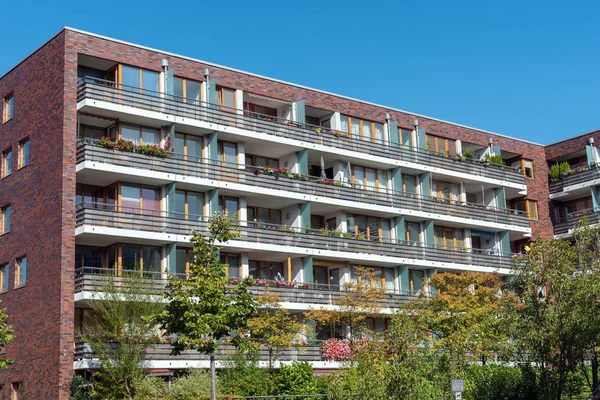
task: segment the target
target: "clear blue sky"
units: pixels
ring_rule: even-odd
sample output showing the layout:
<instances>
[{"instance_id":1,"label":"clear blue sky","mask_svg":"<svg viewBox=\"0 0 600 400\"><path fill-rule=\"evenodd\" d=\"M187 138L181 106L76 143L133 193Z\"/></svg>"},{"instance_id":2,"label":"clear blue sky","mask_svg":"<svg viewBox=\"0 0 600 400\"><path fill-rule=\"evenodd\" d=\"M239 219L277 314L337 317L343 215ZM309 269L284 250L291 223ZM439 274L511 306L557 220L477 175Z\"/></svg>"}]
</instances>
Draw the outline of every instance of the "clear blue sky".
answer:
<instances>
[{"instance_id":1,"label":"clear blue sky","mask_svg":"<svg viewBox=\"0 0 600 400\"><path fill-rule=\"evenodd\" d=\"M1 13L0 76L64 26L68 26L340 94L544 144L599 128L600 67L600 1L575 1L533 0L403 1L353 0L255 1L223 0L135 1L131 0L90 2L63 0L56 1L4 0Z\"/></svg>"}]
</instances>

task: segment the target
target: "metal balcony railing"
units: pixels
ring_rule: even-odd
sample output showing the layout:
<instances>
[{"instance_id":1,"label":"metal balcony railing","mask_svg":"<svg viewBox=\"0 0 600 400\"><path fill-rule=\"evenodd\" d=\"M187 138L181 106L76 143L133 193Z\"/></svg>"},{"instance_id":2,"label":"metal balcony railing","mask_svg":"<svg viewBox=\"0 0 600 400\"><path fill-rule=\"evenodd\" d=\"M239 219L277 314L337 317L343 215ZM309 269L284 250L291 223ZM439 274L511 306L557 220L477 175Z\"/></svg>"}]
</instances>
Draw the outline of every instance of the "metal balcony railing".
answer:
<instances>
[{"instance_id":1,"label":"metal balcony railing","mask_svg":"<svg viewBox=\"0 0 600 400\"><path fill-rule=\"evenodd\" d=\"M269 169L257 166L231 165L223 165L221 160L211 160L176 154L171 158L161 158L99 147L96 141L82 138L78 141L77 154L77 163L89 161L115 165L210 179L283 191L368 204L388 206L457 217L473 220L491 222L524 227L529 227L529 221L525 212L512 209L503 209L479 204L448 200L411 193L390 190L379 187L367 187L349 182L343 182L287 172L285 169Z\"/></svg>"},{"instance_id":2,"label":"metal balcony railing","mask_svg":"<svg viewBox=\"0 0 600 400\"><path fill-rule=\"evenodd\" d=\"M394 240L378 237L368 241L366 235L332 231L324 231L278 225L241 221L237 227L239 234L237 241L324 250L334 252L357 253L411 259L492 267L511 268L512 253L496 254L478 253L470 249L450 247L412 241ZM208 225L207 217L189 215L185 218L180 214L150 210L136 210L120 208L114 205L86 202L77 206L76 215L76 227L87 225L122 229L188 235L193 231L206 232Z\"/></svg>"},{"instance_id":3,"label":"metal balcony railing","mask_svg":"<svg viewBox=\"0 0 600 400\"><path fill-rule=\"evenodd\" d=\"M600 178L600 164L592 164L592 165L574 169L566 172L561 178L558 182L550 183L549 189L551 194L562 192L564 188L570 186L594 180Z\"/></svg>"},{"instance_id":4,"label":"metal balcony railing","mask_svg":"<svg viewBox=\"0 0 600 400\"><path fill-rule=\"evenodd\" d=\"M249 290L255 297L268 293L277 295L280 302L322 305L334 305L339 304L338 300L349 292L349 288L344 285L278 281L255 279L254 284ZM75 293L84 292L103 292L109 280L116 288L124 275L138 275L144 277L142 287L149 295L162 296L168 280L167 276L172 275L182 279L186 279L185 274L173 274L157 271L125 270L88 267L80 267L75 270ZM386 288L379 285L372 294L381 290L379 297L371 295L371 300L383 308L396 308L406 301L416 298L421 292L404 291L393 288ZM240 278L229 278L232 285ZM427 296L429 293L421 293Z\"/></svg>"},{"instance_id":5,"label":"metal balcony railing","mask_svg":"<svg viewBox=\"0 0 600 400\"><path fill-rule=\"evenodd\" d=\"M554 233L557 235L566 233L570 230L574 229L582 219L586 218L589 224L592 225L598 224L599 216L599 211L592 208L571 213L556 219L554 226Z\"/></svg>"},{"instance_id":6,"label":"metal balcony railing","mask_svg":"<svg viewBox=\"0 0 600 400\"><path fill-rule=\"evenodd\" d=\"M147 350L145 360L194 360L209 361L209 356L190 349L185 350L179 355L171 355L172 346L168 338L150 344ZM279 350L277 360L280 361L324 361L321 347L323 342L319 341L309 341L305 344L300 344L293 347ZM83 338L77 338L75 342L74 357L74 361L87 360L91 360L96 358L93 350L89 344L85 342ZM224 344L220 346L215 355L216 360L228 360L238 352L234 346L229 344ZM259 360L264 361L269 361L269 353L267 348L263 346L259 348L258 353ZM113 346L119 346L115 342Z\"/></svg>"},{"instance_id":7,"label":"metal balcony railing","mask_svg":"<svg viewBox=\"0 0 600 400\"><path fill-rule=\"evenodd\" d=\"M473 160L462 161L460 157L448 157L420 148L410 148L377 139L365 140L353 136L349 133L325 128L242 110L234 109L167 94L97 79L85 79L79 81L77 101L89 99L142 109L180 117L194 119L290 139L394 159L465 173L470 175L496 179L512 183L525 184L523 173L517 168Z\"/></svg>"}]
</instances>

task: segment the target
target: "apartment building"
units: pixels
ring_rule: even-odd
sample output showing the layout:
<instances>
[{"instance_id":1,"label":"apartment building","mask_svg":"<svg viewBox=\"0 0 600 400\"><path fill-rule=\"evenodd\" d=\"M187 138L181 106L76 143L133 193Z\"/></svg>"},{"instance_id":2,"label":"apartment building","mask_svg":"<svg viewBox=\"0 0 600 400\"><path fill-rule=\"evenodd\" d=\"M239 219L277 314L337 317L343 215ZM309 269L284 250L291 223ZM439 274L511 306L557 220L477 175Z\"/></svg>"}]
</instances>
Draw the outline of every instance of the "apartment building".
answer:
<instances>
[{"instance_id":1,"label":"apartment building","mask_svg":"<svg viewBox=\"0 0 600 400\"><path fill-rule=\"evenodd\" d=\"M253 275L257 280L254 293L261 293L269 282L290 311L299 315L311 307L331 307L343 284L356 281L355 266L370 267L388 295L381 318L371 321L374 333L386 332L388 315L398 303L430 290L424 282L435 272L494 271L508 278L512 259L531 239L552 237L561 217L573 219L569 201L590 197L596 208L595 180L576 187L564 180L560 190L548 184L549 161L569 159L571 150L584 164L599 157L592 146L585 150L586 137L575 138L568 153L562 144L545 146L358 100L72 29L67 27L0 78L0 94L2 98L0 208L2 217L0 235L0 297L15 329L16 339L5 352L17 362L0 374L0 397L5 398L17 388L32 398L68 398L68 382L75 372L94 370L98 363L79 339L101 277L124 271L138 271L157 280L176 273L185 279L191 258L190 231L206 229L211 214L224 211L235 216L241 237L223 245L221 256L231 278ZM149 367L162 371L204 366L207 360L192 351L174 358L168 354L168 343L158 343L149 352ZM322 360L319 346L284 353L282 360L307 359L318 369L334 369L336 364ZM562 213L549 206L550 200L565 207ZM318 331L318 339L327 339L331 332Z\"/></svg>"}]
</instances>

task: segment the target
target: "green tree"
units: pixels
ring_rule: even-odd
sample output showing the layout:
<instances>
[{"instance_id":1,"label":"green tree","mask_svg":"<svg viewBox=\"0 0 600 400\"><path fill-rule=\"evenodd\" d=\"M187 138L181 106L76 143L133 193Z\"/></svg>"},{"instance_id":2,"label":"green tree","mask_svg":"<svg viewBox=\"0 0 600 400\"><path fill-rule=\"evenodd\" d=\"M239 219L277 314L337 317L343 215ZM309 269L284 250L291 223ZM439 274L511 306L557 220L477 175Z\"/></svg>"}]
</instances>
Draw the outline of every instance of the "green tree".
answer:
<instances>
[{"instance_id":1,"label":"green tree","mask_svg":"<svg viewBox=\"0 0 600 400\"><path fill-rule=\"evenodd\" d=\"M268 292L257 298L257 303L259 307L258 315L250 319L248 324L252 338L258 340L259 345L266 345L269 357L269 369L273 369L273 361L278 358L280 349L288 348L294 345L294 341L304 332L304 325L298 322L296 317L292 316L287 310L281 308L279 304L280 298L275 294Z\"/></svg>"},{"instance_id":2,"label":"green tree","mask_svg":"<svg viewBox=\"0 0 600 400\"><path fill-rule=\"evenodd\" d=\"M189 279L183 280L171 276L164 296L168 301L166 308L157 319L168 333L176 335L176 339L173 344L173 354L179 354L185 349L195 349L210 356L212 382L211 397L216 400L216 386L215 353L222 340L234 333L246 333L248 326L248 320L257 313L257 304L247 289L254 283L252 277L241 279L237 285L230 285L224 265L220 263L218 243L224 243L236 237L238 233L232 230L232 218L215 214L209 224L207 237L194 231L191 241L193 245L195 257L189 268ZM240 335L234 337L233 343L237 345L242 338Z\"/></svg>"},{"instance_id":3,"label":"green tree","mask_svg":"<svg viewBox=\"0 0 600 400\"><path fill-rule=\"evenodd\" d=\"M0 311L0 351L4 351L7 345L9 345L14 339L12 326L7 323L7 314L6 309L2 308ZM4 359L0 359L0 369L6 368L15 362L11 359L6 359L2 358Z\"/></svg>"},{"instance_id":4,"label":"green tree","mask_svg":"<svg viewBox=\"0 0 600 400\"><path fill-rule=\"evenodd\" d=\"M85 324L86 333L83 338L91 347L100 363L100 371L94 375L92 398L107 399L133 399L135 392L133 382L140 379L143 375L145 358L148 347L156 340L157 330L153 317L162 311L164 307L157 297L148 293L153 281L136 274L127 274L119 277L109 276L104 280L101 292L96 294L90 306L93 311L91 321Z\"/></svg>"},{"instance_id":5,"label":"green tree","mask_svg":"<svg viewBox=\"0 0 600 400\"><path fill-rule=\"evenodd\" d=\"M519 258L513 268L514 281L513 288L520 300L514 307L513 336L517 338L518 360L524 365L536 365L539 369L538 393L541 399L560 399L568 385L572 392L572 385L568 384L578 367L591 356L597 361L596 350L599 334L600 263L598 259L599 242L597 229L590 229L585 222L575 230L573 243L562 240L537 240L531 247L526 255ZM595 375L597 380L597 362Z\"/></svg>"}]
</instances>

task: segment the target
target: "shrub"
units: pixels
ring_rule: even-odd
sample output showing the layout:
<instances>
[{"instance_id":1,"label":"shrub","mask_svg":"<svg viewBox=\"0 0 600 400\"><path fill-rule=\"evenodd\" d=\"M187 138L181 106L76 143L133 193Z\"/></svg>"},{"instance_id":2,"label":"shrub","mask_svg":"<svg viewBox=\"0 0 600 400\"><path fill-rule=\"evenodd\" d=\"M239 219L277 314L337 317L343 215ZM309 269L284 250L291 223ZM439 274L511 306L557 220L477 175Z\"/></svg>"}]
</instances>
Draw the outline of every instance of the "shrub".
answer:
<instances>
[{"instance_id":1,"label":"shrub","mask_svg":"<svg viewBox=\"0 0 600 400\"><path fill-rule=\"evenodd\" d=\"M172 384L169 398L172 400L195 400L204 396L210 395L211 384L209 371L201 369L192 369L189 374L179 378Z\"/></svg>"},{"instance_id":2,"label":"shrub","mask_svg":"<svg viewBox=\"0 0 600 400\"><path fill-rule=\"evenodd\" d=\"M303 395L318 394L319 390L317 378L314 376L312 366L306 362L298 362L294 361L290 366L282 366L277 380L278 394L281 395Z\"/></svg>"},{"instance_id":3,"label":"shrub","mask_svg":"<svg viewBox=\"0 0 600 400\"><path fill-rule=\"evenodd\" d=\"M228 366L220 371L218 383L218 388L220 393L242 396L266 396L275 394L275 380L270 371L266 368L260 368L256 359L251 357L250 360L243 355L237 355L230 361Z\"/></svg>"},{"instance_id":4,"label":"shrub","mask_svg":"<svg viewBox=\"0 0 600 400\"><path fill-rule=\"evenodd\" d=\"M475 150L471 148L464 148L462 151L462 155L468 159L472 159L473 158L475 154Z\"/></svg>"},{"instance_id":5,"label":"shrub","mask_svg":"<svg viewBox=\"0 0 600 400\"><path fill-rule=\"evenodd\" d=\"M144 376L144 377L134 380L133 385L134 390L135 394L134 396L134 400L153 400L166 398L168 389L166 382L162 379L158 377L150 376Z\"/></svg>"},{"instance_id":6,"label":"shrub","mask_svg":"<svg viewBox=\"0 0 600 400\"><path fill-rule=\"evenodd\" d=\"M90 391L90 383L81 376L74 376L70 383L70 395L69 400L91 400Z\"/></svg>"},{"instance_id":7,"label":"shrub","mask_svg":"<svg viewBox=\"0 0 600 400\"><path fill-rule=\"evenodd\" d=\"M570 170L570 166L568 162L565 161L565 162L553 164L550 168L550 177L551 183L555 183L559 181L562 177L564 173Z\"/></svg>"},{"instance_id":8,"label":"shrub","mask_svg":"<svg viewBox=\"0 0 600 400\"><path fill-rule=\"evenodd\" d=\"M527 370L516 367L495 364L493 365L472 365L467 368L466 373L464 399L512 399L517 400L524 399L536 399L536 379L535 372L528 373Z\"/></svg>"},{"instance_id":9,"label":"shrub","mask_svg":"<svg viewBox=\"0 0 600 400\"><path fill-rule=\"evenodd\" d=\"M494 155L490 157L489 156L489 160L492 164L496 164L501 165L503 164L503 160L501 155Z\"/></svg>"}]
</instances>

